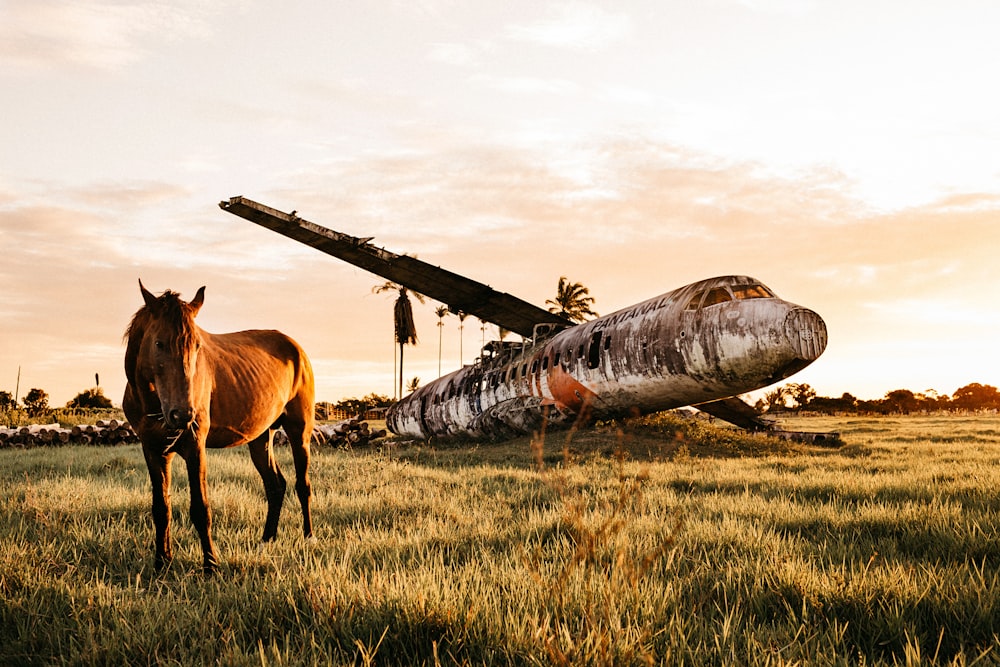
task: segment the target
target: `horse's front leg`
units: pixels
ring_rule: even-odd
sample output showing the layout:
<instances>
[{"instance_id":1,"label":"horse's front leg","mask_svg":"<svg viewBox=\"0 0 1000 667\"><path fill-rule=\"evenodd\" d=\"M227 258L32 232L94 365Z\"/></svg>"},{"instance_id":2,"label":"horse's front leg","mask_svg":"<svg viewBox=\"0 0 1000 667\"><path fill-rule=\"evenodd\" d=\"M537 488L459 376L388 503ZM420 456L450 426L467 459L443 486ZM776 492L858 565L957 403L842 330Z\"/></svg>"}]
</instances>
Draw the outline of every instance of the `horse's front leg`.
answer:
<instances>
[{"instance_id":1,"label":"horse's front leg","mask_svg":"<svg viewBox=\"0 0 1000 667\"><path fill-rule=\"evenodd\" d=\"M207 475L205 441L204 435L199 433L186 453L186 460L191 493L190 518L200 538L203 552L203 564L205 575L212 575L218 566L218 559L211 535L211 511L208 503L207 488Z\"/></svg>"},{"instance_id":2,"label":"horse's front leg","mask_svg":"<svg viewBox=\"0 0 1000 667\"><path fill-rule=\"evenodd\" d=\"M172 554L170 532L171 510L170 492L171 474L171 461L173 454L151 451L150 447L144 445L143 450L152 486L152 513L155 530L155 554L154 567L158 572L172 560Z\"/></svg>"}]
</instances>

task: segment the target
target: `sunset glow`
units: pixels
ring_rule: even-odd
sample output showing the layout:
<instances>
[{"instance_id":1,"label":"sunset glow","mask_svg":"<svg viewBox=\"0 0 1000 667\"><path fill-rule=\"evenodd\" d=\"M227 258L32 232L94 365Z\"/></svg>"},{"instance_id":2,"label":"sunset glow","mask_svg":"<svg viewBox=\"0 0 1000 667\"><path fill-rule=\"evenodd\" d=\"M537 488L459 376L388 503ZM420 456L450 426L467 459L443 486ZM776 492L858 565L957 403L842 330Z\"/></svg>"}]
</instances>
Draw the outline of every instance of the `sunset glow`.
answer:
<instances>
[{"instance_id":1,"label":"sunset glow","mask_svg":"<svg viewBox=\"0 0 1000 667\"><path fill-rule=\"evenodd\" d=\"M1000 385L1000 299L1000 93L993 81L1000 56L1000 5L978 2L825 2L805 0L712 0L708 2L296 3L289 7L255 0L187 1L10 0L0 3L0 143L0 391L40 387L60 406L99 378L107 395L119 405L124 385L122 332L141 302L137 279L156 293L172 288L188 298L207 285L200 325L211 332L277 327L297 339L313 358L320 401L393 391L392 295L373 295L376 277L219 210L217 202L239 194L462 274L541 306L554 295L560 275L588 286L602 315L703 278L727 274L754 275L780 296L822 314L831 336L826 354L792 381L810 383L820 395L877 398L896 388L949 393L970 382ZM440 331L444 373L471 362L497 329L466 318L460 349L458 317L446 317L440 330L431 301L414 304L420 343L406 352L405 377L437 378Z\"/></svg>"}]
</instances>

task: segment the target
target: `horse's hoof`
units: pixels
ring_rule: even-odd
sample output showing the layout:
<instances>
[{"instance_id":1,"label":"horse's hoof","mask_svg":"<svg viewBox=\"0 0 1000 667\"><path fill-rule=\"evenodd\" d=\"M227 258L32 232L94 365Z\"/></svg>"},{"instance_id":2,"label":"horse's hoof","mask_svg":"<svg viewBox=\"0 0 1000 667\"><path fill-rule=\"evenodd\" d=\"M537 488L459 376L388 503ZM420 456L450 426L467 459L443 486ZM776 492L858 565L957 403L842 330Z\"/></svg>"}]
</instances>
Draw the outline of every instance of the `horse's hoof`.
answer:
<instances>
[{"instance_id":1,"label":"horse's hoof","mask_svg":"<svg viewBox=\"0 0 1000 667\"><path fill-rule=\"evenodd\" d=\"M218 561L214 558L206 558L203 563L203 572L206 577L210 577L214 575L218 569Z\"/></svg>"},{"instance_id":2,"label":"horse's hoof","mask_svg":"<svg viewBox=\"0 0 1000 667\"><path fill-rule=\"evenodd\" d=\"M318 543L318 538L314 535L310 535L305 537L305 541L307 544L314 545Z\"/></svg>"}]
</instances>

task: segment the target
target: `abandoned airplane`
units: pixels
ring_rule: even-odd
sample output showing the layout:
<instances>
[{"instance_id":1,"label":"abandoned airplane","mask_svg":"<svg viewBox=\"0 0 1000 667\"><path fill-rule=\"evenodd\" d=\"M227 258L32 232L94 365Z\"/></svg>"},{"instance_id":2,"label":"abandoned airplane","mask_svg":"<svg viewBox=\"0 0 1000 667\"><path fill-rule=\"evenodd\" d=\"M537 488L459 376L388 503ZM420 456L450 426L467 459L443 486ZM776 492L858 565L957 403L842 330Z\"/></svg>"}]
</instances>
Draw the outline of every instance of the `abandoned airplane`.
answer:
<instances>
[{"instance_id":1,"label":"abandoned airplane","mask_svg":"<svg viewBox=\"0 0 1000 667\"><path fill-rule=\"evenodd\" d=\"M520 342L494 341L487 344L477 362L426 384L394 404L387 413L387 426L393 433L421 438L456 436L498 438L530 432L543 426L567 426L593 418L603 419L691 406L750 430L768 430L772 426L737 396L779 382L813 363L827 347L827 329L819 314L780 299L760 281L744 276L726 276L700 281L582 324L571 323L538 307L474 281L406 255L398 255L371 245L371 241L339 233L240 196L220 203L220 208L342 259L449 306L451 311L471 314L523 336Z\"/></svg>"}]
</instances>

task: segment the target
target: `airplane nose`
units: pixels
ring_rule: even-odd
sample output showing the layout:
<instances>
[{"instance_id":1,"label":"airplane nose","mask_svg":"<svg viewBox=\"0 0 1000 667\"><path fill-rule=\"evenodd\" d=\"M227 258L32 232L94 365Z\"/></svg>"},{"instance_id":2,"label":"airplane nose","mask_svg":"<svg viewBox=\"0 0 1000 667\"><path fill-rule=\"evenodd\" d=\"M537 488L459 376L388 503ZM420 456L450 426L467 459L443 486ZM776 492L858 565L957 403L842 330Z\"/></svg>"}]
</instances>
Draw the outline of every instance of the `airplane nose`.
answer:
<instances>
[{"instance_id":1,"label":"airplane nose","mask_svg":"<svg viewBox=\"0 0 1000 667\"><path fill-rule=\"evenodd\" d=\"M825 323L819 315L809 309L797 308L789 312L785 319L784 328L786 337L797 355L804 360L813 361L821 355L827 344L827 331Z\"/></svg>"}]
</instances>

